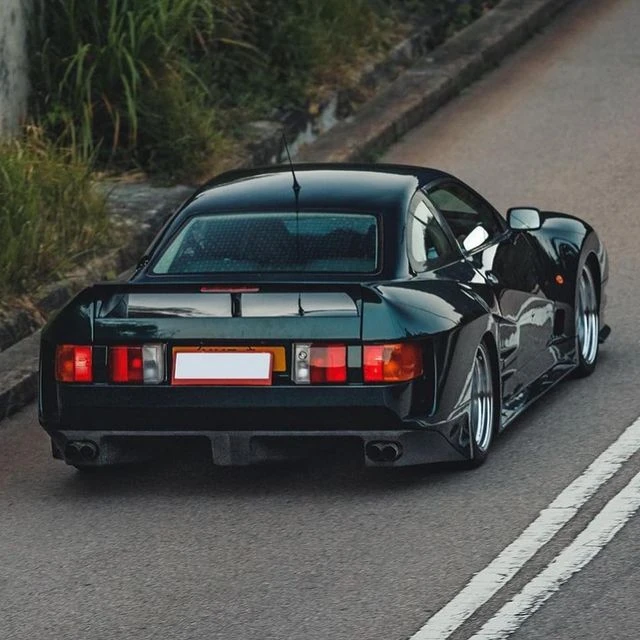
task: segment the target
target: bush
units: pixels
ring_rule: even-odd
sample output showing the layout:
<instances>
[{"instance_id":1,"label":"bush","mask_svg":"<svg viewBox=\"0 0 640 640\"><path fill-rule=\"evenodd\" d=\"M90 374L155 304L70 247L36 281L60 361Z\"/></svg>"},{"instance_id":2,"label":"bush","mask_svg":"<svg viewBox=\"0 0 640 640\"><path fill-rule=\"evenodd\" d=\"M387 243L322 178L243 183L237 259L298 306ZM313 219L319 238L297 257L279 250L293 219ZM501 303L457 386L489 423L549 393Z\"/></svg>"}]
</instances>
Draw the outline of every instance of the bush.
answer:
<instances>
[{"instance_id":1,"label":"bush","mask_svg":"<svg viewBox=\"0 0 640 640\"><path fill-rule=\"evenodd\" d=\"M148 169L164 171L181 165L183 176L198 172L216 156L225 153L240 120L255 116L276 103L304 104L307 90L339 62L344 65L376 39L378 19L365 0L169 0L50 0L41 4L32 35L34 104L37 116L50 137L74 148L85 159L95 154L101 162L126 168L139 164Z\"/></svg>"},{"instance_id":2,"label":"bush","mask_svg":"<svg viewBox=\"0 0 640 640\"><path fill-rule=\"evenodd\" d=\"M199 48L213 36L216 14L212 0L49 0L40 6L41 14L33 21L42 28L32 34L35 54L33 83L36 108L40 120L48 132L63 143L72 145L85 159L97 152L102 161L116 161L126 166L134 161L139 150L150 142L140 136L143 105L150 95L165 91L163 84L167 77L180 77L184 87L180 90L186 95L190 89L206 91L191 60ZM177 124L159 122L158 134L167 123L175 131Z\"/></svg>"},{"instance_id":3,"label":"bush","mask_svg":"<svg viewBox=\"0 0 640 640\"><path fill-rule=\"evenodd\" d=\"M89 166L77 160L72 153L55 149L51 143L45 141L38 130L31 129L22 139L0 143L0 244L0 293L19 294L44 282L53 280L95 250L104 247L108 241L105 201L94 189Z\"/></svg>"},{"instance_id":4,"label":"bush","mask_svg":"<svg viewBox=\"0 0 640 640\"><path fill-rule=\"evenodd\" d=\"M452 29L472 19L497 0L49 0L36 4L32 44L34 53L32 85L36 116L50 137L73 149L84 159L95 156L101 163L125 169L139 166L150 171L172 174L175 178L194 177L213 167L241 135L242 126L247 120L269 117L275 107L304 108L327 89L342 84L356 61L374 55L396 42L408 23L442 13L452 17Z\"/></svg>"}]
</instances>

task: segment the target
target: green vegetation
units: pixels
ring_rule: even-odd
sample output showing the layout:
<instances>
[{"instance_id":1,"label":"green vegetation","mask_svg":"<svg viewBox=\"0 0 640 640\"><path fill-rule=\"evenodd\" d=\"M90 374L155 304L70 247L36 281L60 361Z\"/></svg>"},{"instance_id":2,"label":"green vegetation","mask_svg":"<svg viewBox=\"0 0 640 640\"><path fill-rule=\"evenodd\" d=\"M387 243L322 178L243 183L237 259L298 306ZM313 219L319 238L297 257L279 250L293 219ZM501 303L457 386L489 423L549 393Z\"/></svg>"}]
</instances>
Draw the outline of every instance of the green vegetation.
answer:
<instances>
[{"instance_id":1,"label":"green vegetation","mask_svg":"<svg viewBox=\"0 0 640 640\"><path fill-rule=\"evenodd\" d=\"M74 264L94 251L104 247L108 239L105 203L93 188L93 180L87 165L74 159L71 154L60 151L43 139L37 130L30 129L23 139L0 143L0 247L0 294L20 294L42 283L59 277Z\"/></svg>"},{"instance_id":2,"label":"green vegetation","mask_svg":"<svg viewBox=\"0 0 640 640\"><path fill-rule=\"evenodd\" d=\"M139 169L173 179L196 181L232 164L247 121L274 117L280 109L310 110L329 90L349 84L354 69L379 57L423 19L445 12L453 30L473 19L497 0L251 0L50 0L35 4L31 37L32 59L32 124L18 141L0 142L0 293L17 295L34 288L39 283L55 279L108 243L105 203L93 187L91 169L122 171Z\"/></svg>"},{"instance_id":3,"label":"green vegetation","mask_svg":"<svg viewBox=\"0 0 640 640\"><path fill-rule=\"evenodd\" d=\"M47 133L85 158L97 153L98 160L125 168L137 165L152 171L192 176L207 168L213 159L227 153L241 122L281 103L302 104L310 87L324 80L330 70L347 64L365 48L377 46L380 36L379 20L365 0L224 0L48 0L35 20L42 28L34 34L33 82L37 114Z\"/></svg>"},{"instance_id":4,"label":"green vegetation","mask_svg":"<svg viewBox=\"0 0 640 640\"><path fill-rule=\"evenodd\" d=\"M38 120L48 134L82 158L95 156L101 164L121 169L138 168L180 179L195 178L214 171L230 155L242 134L242 124L252 119L268 117L273 108L306 108L327 89L345 83L355 63L376 58L407 31L407 21L442 11L453 12L455 23L473 18L488 3L477 0L462 4L454 0L49 0L40 4L33 33L33 68L34 105Z\"/></svg>"}]
</instances>

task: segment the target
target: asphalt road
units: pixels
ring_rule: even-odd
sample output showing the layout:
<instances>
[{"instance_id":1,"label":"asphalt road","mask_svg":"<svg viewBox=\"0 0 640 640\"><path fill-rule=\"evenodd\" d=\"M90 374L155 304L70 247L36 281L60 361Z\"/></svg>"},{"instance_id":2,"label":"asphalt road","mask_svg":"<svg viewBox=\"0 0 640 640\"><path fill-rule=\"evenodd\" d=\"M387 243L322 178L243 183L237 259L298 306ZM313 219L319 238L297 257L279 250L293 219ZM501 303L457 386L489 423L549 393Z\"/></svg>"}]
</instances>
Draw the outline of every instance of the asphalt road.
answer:
<instances>
[{"instance_id":1,"label":"asphalt road","mask_svg":"<svg viewBox=\"0 0 640 640\"><path fill-rule=\"evenodd\" d=\"M608 247L611 259L609 322L614 330L593 377L562 384L521 419L496 444L488 464L472 473L445 469L368 473L345 459L318 460L300 466L211 470L204 461L179 460L85 478L51 458L32 406L0 424L0 639L277 639L388 640L409 638L529 525L539 513L640 415L637 302L640 292L638 185L640 114L640 4L635 0L584 0L563 14L547 31L389 151L383 159L438 166L460 175L502 208L525 204L577 213L597 226ZM640 517L636 514L590 564L574 576L513 634L517 640L545 638L640 638ZM569 525L534 557L508 586L454 633L454 638L469 638L556 555L640 469L640 454L636 454L597 492Z\"/></svg>"}]
</instances>

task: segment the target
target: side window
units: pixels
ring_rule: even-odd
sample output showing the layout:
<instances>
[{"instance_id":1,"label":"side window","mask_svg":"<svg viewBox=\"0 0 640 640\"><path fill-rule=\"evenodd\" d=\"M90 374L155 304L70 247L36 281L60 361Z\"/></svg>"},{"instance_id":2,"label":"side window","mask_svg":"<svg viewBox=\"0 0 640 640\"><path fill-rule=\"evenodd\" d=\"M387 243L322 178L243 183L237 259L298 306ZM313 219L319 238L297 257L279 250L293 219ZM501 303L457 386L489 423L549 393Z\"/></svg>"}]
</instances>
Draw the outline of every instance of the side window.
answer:
<instances>
[{"instance_id":1,"label":"side window","mask_svg":"<svg viewBox=\"0 0 640 640\"><path fill-rule=\"evenodd\" d=\"M440 225L433 212L422 198L418 198L410 208L408 223L408 245L410 262L413 269L418 272L437 267L442 265L454 258L454 250L449 241L445 232Z\"/></svg>"},{"instance_id":2,"label":"side window","mask_svg":"<svg viewBox=\"0 0 640 640\"><path fill-rule=\"evenodd\" d=\"M468 236L475 227L481 225L488 233L490 238L497 236L505 229L500 219L487 203L471 191L460 184L452 183L450 184L440 185L429 191L429 197L445 218L454 234L460 243Z\"/></svg>"}]
</instances>

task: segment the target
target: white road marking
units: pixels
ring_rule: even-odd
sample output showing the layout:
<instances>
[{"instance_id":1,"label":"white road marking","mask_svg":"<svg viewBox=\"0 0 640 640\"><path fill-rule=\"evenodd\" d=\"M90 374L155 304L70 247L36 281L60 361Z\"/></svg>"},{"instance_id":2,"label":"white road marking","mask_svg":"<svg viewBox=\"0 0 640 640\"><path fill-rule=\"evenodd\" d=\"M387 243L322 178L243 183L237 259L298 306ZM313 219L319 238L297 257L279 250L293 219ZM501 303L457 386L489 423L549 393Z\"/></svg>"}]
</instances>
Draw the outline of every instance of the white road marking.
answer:
<instances>
[{"instance_id":1,"label":"white road marking","mask_svg":"<svg viewBox=\"0 0 640 640\"><path fill-rule=\"evenodd\" d=\"M548 507L540 512L538 518L527 527L518 538L507 547L488 565L473 577L461 591L447 604L435 614L409 640L445 640L495 594L548 542L570 521L591 496L615 474L626 461L640 449L640 418L638 418L584 472L562 491Z\"/></svg>"},{"instance_id":2,"label":"white road marking","mask_svg":"<svg viewBox=\"0 0 640 640\"><path fill-rule=\"evenodd\" d=\"M612 498L582 532L542 571L535 577L510 601L503 606L470 640L503 640L520 627L522 623L548 600L571 576L586 566L612 539L640 507L640 473L638 473L625 488Z\"/></svg>"}]
</instances>

